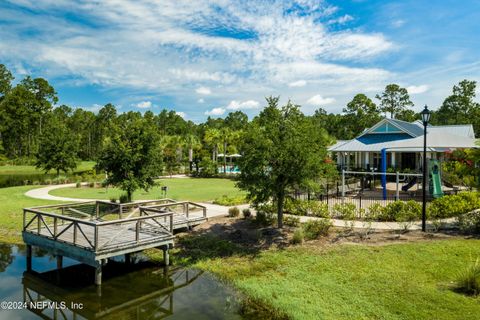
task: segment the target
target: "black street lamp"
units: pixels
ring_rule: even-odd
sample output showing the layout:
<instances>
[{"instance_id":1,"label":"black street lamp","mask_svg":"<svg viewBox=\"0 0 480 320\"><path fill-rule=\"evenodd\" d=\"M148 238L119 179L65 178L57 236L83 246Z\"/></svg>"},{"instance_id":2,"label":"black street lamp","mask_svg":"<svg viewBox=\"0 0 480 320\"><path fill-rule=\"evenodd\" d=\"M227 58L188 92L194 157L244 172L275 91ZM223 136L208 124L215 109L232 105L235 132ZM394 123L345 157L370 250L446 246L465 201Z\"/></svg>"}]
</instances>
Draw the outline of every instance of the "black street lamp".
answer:
<instances>
[{"instance_id":1,"label":"black street lamp","mask_svg":"<svg viewBox=\"0 0 480 320\"><path fill-rule=\"evenodd\" d=\"M428 109L426 104L424 109L421 113L422 120L424 127L424 137L423 160L423 172L422 191L423 195L422 204L422 231L425 232L426 230L426 191L427 169L427 161L426 157L427 141L427 127L431 116L431 112Z\"/></svg>"}]
</instances>

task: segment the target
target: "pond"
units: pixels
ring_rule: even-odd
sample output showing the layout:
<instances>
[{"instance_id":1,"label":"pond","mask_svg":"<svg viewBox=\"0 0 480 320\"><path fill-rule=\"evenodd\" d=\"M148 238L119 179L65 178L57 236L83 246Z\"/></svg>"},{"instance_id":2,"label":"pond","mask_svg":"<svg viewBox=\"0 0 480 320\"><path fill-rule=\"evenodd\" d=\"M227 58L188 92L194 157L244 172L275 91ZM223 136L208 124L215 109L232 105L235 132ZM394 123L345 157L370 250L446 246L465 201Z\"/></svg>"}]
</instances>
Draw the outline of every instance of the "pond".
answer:
<instances>
[{"instance_id":1,"label":"pond","mask_svg":"<svg viewBox=\"0 0 480 320\"><path fill-rule=\"evenodd\" d=\"M104 280L101 287L94 287L93 282L93 269L69 259L64 259L64 269L56 270L56 260L40 251L34 251L33 272L25 272L26 259L24 247L0 244L0 301L2 305L0 312L0 319L156 319L241 319L239 295L231 288L217 279L212 275L198 270L171 267L167 269L158 266L141 257L137 257L133 263L127 264L120 260L109 261L104 268ZM4 310L13 307L21 310Z\"/></svg>"}]
</instances>

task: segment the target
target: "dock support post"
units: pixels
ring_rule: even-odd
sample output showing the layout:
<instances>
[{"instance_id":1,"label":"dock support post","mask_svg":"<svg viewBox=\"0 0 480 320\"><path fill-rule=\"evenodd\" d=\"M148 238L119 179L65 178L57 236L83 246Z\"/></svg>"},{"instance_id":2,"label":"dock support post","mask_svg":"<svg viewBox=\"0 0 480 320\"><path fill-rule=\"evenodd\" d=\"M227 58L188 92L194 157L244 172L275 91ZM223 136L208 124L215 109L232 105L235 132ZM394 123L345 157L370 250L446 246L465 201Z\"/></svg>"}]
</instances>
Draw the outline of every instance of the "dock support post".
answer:
<instances>
[{"instance_id":1,"label":"dock support post","mask_svg":"<svg viewBox=\"0 0 480 320\"><path fill-rule=\"evenodd\" d=\"M131 264L131 255L130 253L126 253L124 259L125 257L125 262L127 265Z\"/></svg>"},{"instance_id":2,"label":"dock support post","mask_svg":"<svg viewBox=\"0 0 480 320\"><path fill-rule=\"evenodd\" d=\"M170 262L169 264L169 257L168 246L162 249L163 251L163 257L165 266L169 266Z\"/></svg>"},{"instance_id":3,"label":"dock support post","mask_svg":"<svg viewBox=\"0 0 480 320\"><path fill-rule=\"evenodd\" d=\"M56 256L57 264L57 269L61 269L63 266L63 256L58 255Z\"/></svg>"},{"instance_id":4,"label":"dock support post","mask_svg":"<svg viewBox=\"0 0 480 320\"><path fill-rule=\"evenodd\" d=\"M102 282L102 264L100 263L96 266L95 273L95 285L100 286Z\"/></svg>"},{"instance_id":5,"label":"dock support post","mask_svg":"<svg viewBox=\"0 0 480 320\"><path fill-rule=\"evenodd\" d=\"M26 250L26 267L27 271L31 271L32 269L32 247L31 245L27 245Z\"/></svg>"}]
</instances>

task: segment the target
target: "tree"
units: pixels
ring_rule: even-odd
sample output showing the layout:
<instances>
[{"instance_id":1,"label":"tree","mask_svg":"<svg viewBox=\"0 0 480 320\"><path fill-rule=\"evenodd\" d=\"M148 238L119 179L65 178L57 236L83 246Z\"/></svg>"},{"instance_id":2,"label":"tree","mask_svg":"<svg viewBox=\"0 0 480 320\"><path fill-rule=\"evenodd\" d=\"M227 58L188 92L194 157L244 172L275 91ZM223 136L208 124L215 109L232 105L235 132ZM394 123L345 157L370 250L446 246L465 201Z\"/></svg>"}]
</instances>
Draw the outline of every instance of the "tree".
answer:
<instances>
[{"instance_id":1,"label":"tree","mask_svg":"<svg viewBox=\"0 0 480 320\"><path fill-rule=\"evenodd\" d=\"M288 189L303 185L318 178L322 175L322 170L326 165L327 152L326 147L331 141L324 129L318 128L306 117L300 111L299 106L289 103L282 108L278 107L279 98L269 97L267 100L268 106L254 119L250 129L244 135L244 144L242 150L243 156L239 160L238 164L241 171L238 178L238 186L247 191L248 198L257 204L273 201L277 210L279 228L283 228L283 208Z\"/></svg>"},{"instance_id":2,"label":"tree","mask_svg":"<svg viewBox=\"0 0 480 320\"><path fill-rule=\"evenodd\" d=\"M432 117L432 122L436 124L473 124L475 132L480 132L480 104L474 101L476 94L476 81L462 80L459 84L453 86L452 95L451 95L445 99L442 105L439 109Z\"/></svg>"},{"instance_id":3,"label":"tree","mask_svg":"<svg viewBox=\"0 0 480 320\"><path fill-rule=\"evenodd\" d=\"M240 111L236 111L234 112L230 112L225 119L224 122L227 127L234 131L238 131L244 129L248 124L248 117L244 112Z\"/></svg>"},{"instance_id":4,"label":"tree","mask_svg":"<svg viewBox=\"0 0 480 320\"><path fill-rule=\"evenodd\" d=\"M184 145L184 141L182 137L177 135L173 135L169 136L164 136L162 139L163 152L163 156L167 172L171 177L174 172L178 170L181 164L182 160L182 149Z\"/></svg>"},{"instance_id":5,"label":"tree","mask_svg":"<svg viewBox=\"0 0 480 320\"><path fill-rule=\"evenodd\" d=\"M378 122L381 118L380 111L376 104L369 98L364 94L360 94L362 93L356 95L347 105L343 110L345 118L345 124L349 126L354 137L361 133L364 129L369 128Z\"/></svg>"},{"instance_id":6,"label":"tree","mask_svg":"<svg viewBox=\"0 0 480 320\"><path fill-rule=\"evenodd\" d=\"M207 144L213 147L212 160L216 162L217 161L218 149L218 144L222 142L221 132L220 130L215 128L206 129L204 139Z\"/></svg>"},{"instance_id":7,"label":"tree","mask_svg":"<svg viewBox=\"0 0 480 320\"><path fill-rule=\"evenodd\" d=\"M198 137L192 134L188 134L188 135L184 137L184 142L186 146L188 149L188 154L189 166L190 174L193 170L193 162L194 158L193 154L194 150L196 150L201 147L200 141L199 141Z\"/></svg>"},{"instance_id":8,"label":"tree","mask_svg":"<svg viewBox=\"0 0 480 320\"><path fill-rule=\"evenodd\" d=\"M377 94L376 97L380 102L380 110L386 114L390 112L390 118L394 119L398 114L405 110L409 107L414 106L410 99L407 89L403 88L396 84L390 84L386 86L386 87L384 92L380 95Z\"/></svg>"},{"instance_id":9,"label":"tree","mask_svg":"<svg viewBox=\"0 0 480 320\"><path fill-rule=\"evenodd\" d=\"M49 122L47 128L42 136L40 140L40 147L36 155L36 167L40 168L46 172L51 170L55 170L58 178L60 171L67 172L76 168L77 164L76 162L77 158L76 157L78 149L78 142L77 138L67 127L65 123L54 117Z\"/></svg>"},{"instance_id":10,"label":"tree","mask_svg":"<svg viewBox=\"0 0 480 320\"><path fill-rule=\"evenodd\" d=\"M158 132L147 125L139 113L130 112L121 115L118 125L112 126L110 137L105 142L105 146L100 155L96 168L107 172L107 183L111 184L118 187L126 192L128 200L131 201L133 192L140 188L147 191L156 184L154 179L161 174L162 166L162 155Z\"/></svg>"},{"instance_id":11,"label":"tree","mask_svg":"<svg viewBox=\"0 0 480 320\"><path fill-rule=\"evenodd\" d=\"M11 87L11 83L14 79L13 75L11 73L6 67L5 65L1 64L0 65L0 101L3 96L4 96L10 91Z\"/></svg>"}]
</instances>

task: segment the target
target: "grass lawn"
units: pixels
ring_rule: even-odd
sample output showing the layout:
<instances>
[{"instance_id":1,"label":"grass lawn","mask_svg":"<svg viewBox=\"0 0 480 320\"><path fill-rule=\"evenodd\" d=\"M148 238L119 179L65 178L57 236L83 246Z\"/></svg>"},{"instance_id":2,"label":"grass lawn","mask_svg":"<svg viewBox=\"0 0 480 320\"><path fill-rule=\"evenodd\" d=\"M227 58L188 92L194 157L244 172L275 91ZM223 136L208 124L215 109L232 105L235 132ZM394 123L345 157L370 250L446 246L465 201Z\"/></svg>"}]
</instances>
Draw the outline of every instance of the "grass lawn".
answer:
<instances>
[{"instance_id":1,"label":"grass lawn","mask_svg":"<svg viewBox=\"0 0 480 320\"><path fill-rule=\"evenodd\" d=\"M141 190L136 191L133 196L134 200L151 199L158 199L164 197L160 188L160 186L167 186L168 189L166 197L177 200L204 201L210 201L225 195L232 197L242 196L245 193L235 187L235 182L229 179L185 178L173 178L171 179L164 179L158 180L159 186L155 187L148 192ZM86 187L78 188L63 188L50 191L51 195L75 198L94 199L107 199L114 198L118 199L123 192L116 188L108 188L107 192L105 188L90 188Z\"/></svg>"},{"instance_id":2,"label":"grass lawn","mask_svg":"<svg viewBox=\"0 0 480 320\"><path fill-rule=\"evenodd\" d=\"M254 255L242 254L221 242L222 249L230 252L227 257L209 257L197 262L196 266L214 273L230 282L254 301L268 305L281 315L297 319L478 319L480 312L480 298L467 297L451 290L451 286L456 277L458 271L479 256L480 240L441 240L377 246L343 244L327 248L308 246L289 247L283 250L275 249L266 250Z\"/></svg>"},{"instance_id":3,"label":"grass lawn","mask_svg":"<svg viewBox=\"0 0 480 320\"><path fill-rule=\"evenodd\" d=\"M33 199L25 196L24 193L31 189L38 188L40 186L20 186L18 187L0 188L0 242L15 243L21 243L21 232L23 221L23 213L22 209L25 207L29 207L38 205L53 204L59 202L45 200Z\"/></svg>"},{"instance_id":4,"label":"grass lawn","mask_svg":"<svg viewBox=\"0 0 480 320\"><path fill-rule=\"evenodd\" d=\"M39 169L34 166L22 165L0 165L0 175L14 175L19 174L17 175L30 174L42 174L45 172ZM74 172L79 172L86 171L92 169L95 164L95 161L81 161L78 165ZM51 174L57 174L54 171L50 171Z\"/></svg>"}]
</instances>

